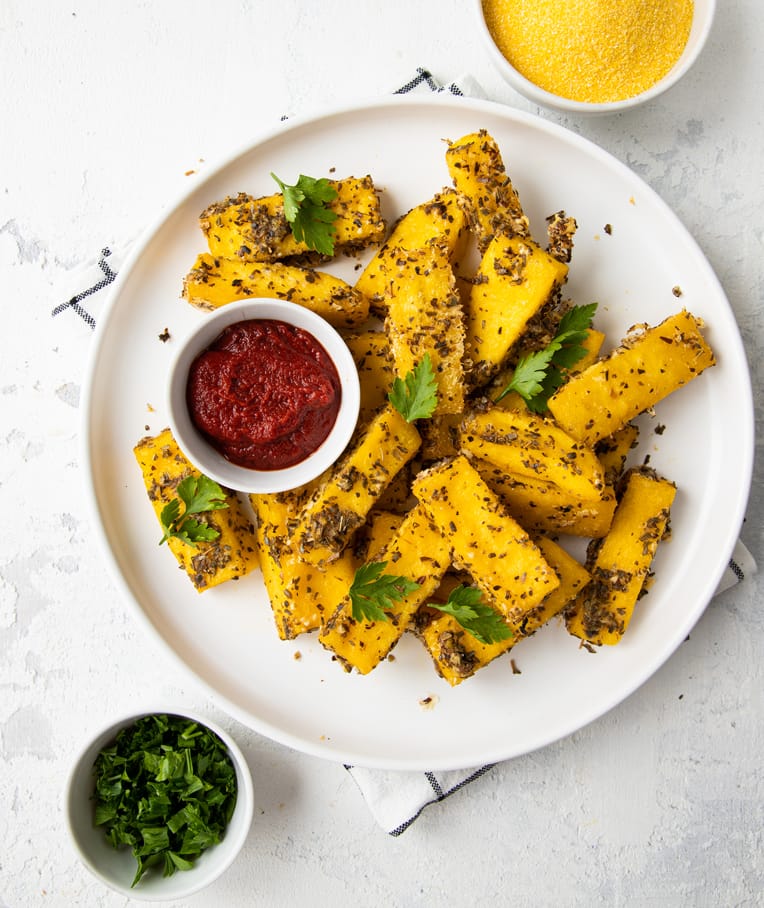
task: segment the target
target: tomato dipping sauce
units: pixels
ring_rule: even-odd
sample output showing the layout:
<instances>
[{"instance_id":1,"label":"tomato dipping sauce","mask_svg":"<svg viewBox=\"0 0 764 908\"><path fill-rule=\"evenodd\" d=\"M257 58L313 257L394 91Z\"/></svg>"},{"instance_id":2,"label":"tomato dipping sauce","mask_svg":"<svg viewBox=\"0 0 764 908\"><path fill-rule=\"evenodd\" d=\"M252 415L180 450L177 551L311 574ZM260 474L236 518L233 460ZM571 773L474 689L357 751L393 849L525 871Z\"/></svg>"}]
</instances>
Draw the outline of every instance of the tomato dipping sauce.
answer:
<instances>
[{"instance_id":1,"label":"tomato dipping sauce","mask_svg":"<svg viewBox=\"0 0 764 908\"><path fill-rule=\"evenodd\" d=\"M191 363L186 390L186 400L192 422L212 446L233 464L256 470L278 470L299 464L320 447L334 426L341 402L341 386L337 369L325 349L309 332L280 320L270 319L248 319L229 326Z\"/></svg>"}]
</instances>

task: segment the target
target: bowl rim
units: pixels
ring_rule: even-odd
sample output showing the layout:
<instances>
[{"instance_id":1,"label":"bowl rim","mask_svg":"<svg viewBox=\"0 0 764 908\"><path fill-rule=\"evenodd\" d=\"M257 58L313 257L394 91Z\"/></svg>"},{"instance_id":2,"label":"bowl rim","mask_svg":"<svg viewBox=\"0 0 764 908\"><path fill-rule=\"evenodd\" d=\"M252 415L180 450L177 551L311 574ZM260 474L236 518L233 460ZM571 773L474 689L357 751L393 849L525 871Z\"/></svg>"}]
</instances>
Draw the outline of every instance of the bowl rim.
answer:
<instances>
[{"instance_id":1,"label":"bowl rim","mask_svg":"<svg viewBox=\"0 0 764 908\"><path fill-rule=\"evenodd\" d=\"M214 312L204 312L201 320L181 338L170 363L166 385L166 404L169 424L174 438L183 453L194 467L226 488L245 493L265 494L285 491L299 487L320 475L338 459L346 447L356 427L360 410L360 381L356 365L349 348L340 334L325 318L304 306L279 298L249 297L219 306ZM324 442L310 456L286 469L261 471L239 466L228 461L205 440L192 424L185 402L185 392L188 370L194 358L204 349L228 326L251 318L281 320L306 330L323 346L337 368L342 390L340 406L334 425Z\"/></svg>"},{"instance_id":2,"label":"bowl rim","mask_svg":"<svg viewBox=\"0 0 764 908\"><path fill-rule=\"evenodd\" d=\"M485 20L483 0L472 0L477 16L479 29L494 67L513 88L529 100L543 107L566 113L588 114L593 115L600 114L619 113L641 105L657 97L670 89L685 75L698 59L706 43L714 22L717 0L700 0L702 16L698 17L699 0L693 0L693 18L687 44L672 68L659 80L647 89L635 95L618 101L602 102L579 101L563 97L540 87L519 72L504 55L495 42Z\"/></svg>"},{"instance_id":3,"label":"bowl rim","mask_svg":"<svg viewBox=\"0 0 764 908\"><path fill-rule=\"evenodd\" d=\"M216 880L229 868L240 852L249 834L254 814L254 788L251 770L245 756L233 736L203 712L178 705L159 704L121 715L88 734L79 741L66 778L63 793L63 813L71 844L81 863L94 877L114 891L131 899L146 901L166 901L186 897L204 888ZM154 891L134 889L124 885L104 870L92 857L84 842L74 818L78 784L83 776L92 774L92 765L99 751L115 738L118 733L141 719L153 715L177 716L203 725L219 737L228 751L236 773L237 787L237 799L233 814L222 841L214 847L225 855L213 867L196 865L190 870L173 874L173 892L161 892L161 882ZM188 882L187 886L179 885L179 881Z\"/></svg>"}]
</instances>

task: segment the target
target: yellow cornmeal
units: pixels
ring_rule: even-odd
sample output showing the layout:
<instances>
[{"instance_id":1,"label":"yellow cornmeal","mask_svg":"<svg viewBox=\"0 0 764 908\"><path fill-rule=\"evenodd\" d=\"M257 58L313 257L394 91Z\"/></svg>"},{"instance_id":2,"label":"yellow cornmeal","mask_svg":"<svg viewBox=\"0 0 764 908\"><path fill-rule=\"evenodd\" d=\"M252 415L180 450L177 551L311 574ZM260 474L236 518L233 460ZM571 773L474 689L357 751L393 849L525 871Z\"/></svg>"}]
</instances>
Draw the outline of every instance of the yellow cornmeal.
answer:
<instances>
[{"instance_id":1,"label":"yellow cornmeal","mask_svg":"<svg viewBox=\"0 0 764 908\"><path fill-rule=\"evenodd\" d=\"M500 51L523 76L543 89L568 99L596 103L624 100L645 91L665 76L679 58L687 42L693 17L693 0L482 0L486 24Z\"/></svg>"}]
</instances>

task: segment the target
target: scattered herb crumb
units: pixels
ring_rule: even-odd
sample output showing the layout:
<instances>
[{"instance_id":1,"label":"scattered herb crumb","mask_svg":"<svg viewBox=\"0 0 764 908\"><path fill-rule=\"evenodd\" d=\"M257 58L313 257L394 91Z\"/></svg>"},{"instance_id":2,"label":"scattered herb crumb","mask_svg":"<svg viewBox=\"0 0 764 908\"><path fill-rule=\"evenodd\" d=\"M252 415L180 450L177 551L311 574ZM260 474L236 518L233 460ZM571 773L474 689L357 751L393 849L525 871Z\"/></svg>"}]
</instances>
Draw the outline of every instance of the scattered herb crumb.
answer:
<instances>
[{"instance_id":1,"label":"scattered herb crumb","mask_svg":"<svg viewBox=\"0 0 764 908\"><path fill-rule=\"evenodd\" d=\"M610 223L606 223L604 227L604 232L608 235L612 235L612 226Z\"/></svg>"},{"instance_id":2,"label":"scattered herb crumb","mask_svg":"<svg viewBox=\"0 0 764 908\"><path fill-rule=\"evenodd\" d=\"M419 700L419 705L423 710L430 711L434 709L440 699L435 695L429 695Z\"/></svg>"},{"instance_id":3,"label":"scattered herb crumb","mask_svg":"<svg viewBox=\"0 0 764 908\"><path fill-rule=\"evenodd\" d=\"M683 292L680 286L679 285L675 285L672 289L672 294L677 298L682 296Z\"/></svg>"},{"instance_id":4,"label":"scattered herb crumb","mask_svg":"<svg viewBox=\"0 0 764 908\"><path fill-rule=\"evenodd\" d=\"M163 331L158 335L158 339L162 342L165 343L170 340L171 336L167 327L165 327Z\"/></svg>"},{"instance_id":5,"label":"scattered herb crumb","mask_svg":"<svg viewBox=\"0 0 764 908\"><path fill-rule=\"evenodd\" d=\"M666 427L664 424L657 424L654 429L654 433L657 435L661 436L664 434Z\"/></svg>"},{"instance_id":6,"label":"scattered herb crumb","mask_svg":"<svg viewBox=\"0 0 764 908\"><path fill-rule=\"evenodd\" d=\"M510 662L513 674L518 675L522 673L520 669L518 667L514 659L511 659Z\"/></svg>"}]
</instances>

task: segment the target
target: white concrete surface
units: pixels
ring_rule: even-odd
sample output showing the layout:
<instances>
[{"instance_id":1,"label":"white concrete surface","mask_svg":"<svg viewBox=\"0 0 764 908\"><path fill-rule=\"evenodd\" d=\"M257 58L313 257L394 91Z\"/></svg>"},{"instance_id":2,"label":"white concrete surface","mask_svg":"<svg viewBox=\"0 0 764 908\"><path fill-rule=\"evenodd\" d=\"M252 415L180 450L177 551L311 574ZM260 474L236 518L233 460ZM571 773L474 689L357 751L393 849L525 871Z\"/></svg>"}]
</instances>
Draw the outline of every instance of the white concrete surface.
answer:
<instances>
[{"instance_id":1,"label":"white concrete surface","mask_svg":"<svg viewBox=\"0 0 764 908\"><path fill-rule=\"evenodd\" d=\"M375 825L352 780L336 765L288 751L222 716L150 643L119 600L100 562L83 500L78 463L78 412L82 367L67 345L67 330L50 315L66 276L108 244L119 246L135 236L200 172L278 117L384 93L424 64L443 80L470 71L494 99L532 109L496 78L477 41L470 3L447 0L300 3L296 0L151 2L4 0L0 5L0 261L2 280L0 512L5 516L0 568L0 907L124 905L87 874L69 846L61 806L62 787L76 743L119 711L164 696L207 710L235 733L251 762L257 787L256 819L244 852L223 879L186 905L432 906L474 904L529 906L751 906L764 904L764 782L762 573L716 599L676 655L626 703L572 737L502 767L442 805L432 806L400 839L389 838ZM649 106L615 118L585 120L538 113L594 140L632 167L674 208L712 261L737 315L751 364L759 425L762 417L764 190L761 167L764 6L755 0L724 1L702 59L678 87ZM743 539L762 565L762 465L759 453Z\"/></svg>"}]
</instances>

